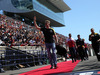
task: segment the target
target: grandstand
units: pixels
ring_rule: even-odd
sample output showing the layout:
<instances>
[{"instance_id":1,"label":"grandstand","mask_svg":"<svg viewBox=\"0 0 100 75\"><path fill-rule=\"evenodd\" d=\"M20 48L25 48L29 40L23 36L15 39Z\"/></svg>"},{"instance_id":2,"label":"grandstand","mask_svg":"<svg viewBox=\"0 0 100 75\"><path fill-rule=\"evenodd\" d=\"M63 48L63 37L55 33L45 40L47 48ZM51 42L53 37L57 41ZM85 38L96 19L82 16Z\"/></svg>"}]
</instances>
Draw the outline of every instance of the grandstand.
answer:
<instances>
[{"instance_id":1,"label":"grandstand","mask_svg":"<svg viewBox=\"0 0 100 75\"><path fill-rule=\"evenodd\" d=\"M3 10L3 13L4 14L0 15L0 66L1 72L5 72L2 70L13 70L28 67L34 66L38 65L49 64L46 49L45 51L44 41L44 37L42 33L42 32L36 30L32 21L34 15L37 16L37 22L39 26L43 27L44 25L44 20L48 19L51 20L51 26L53 27L57 27L64 26L63 13L63 12L68 10L64 10L67 8L68 8L69 11L70 9L62 0L60 3L66 6L66 8L64 7L64 9L60 7L55 3L59 3L60 2L53 3L52 2L54 1L50 1L46 0L44 2L40 0L0 0L0 10ZM62 38L64 40L62 41L59 41L62 46L64 43L62 42L65 41L66 37L57 33L59 40ZM44 10L45 8L45 11L41 11ZM61 13L58 13L59 12Z\"/></svg>"},{"instance_id":2,"label":"grandstand","mask_svg":"<svg viewBox=\"0 0 100 75\"><path fill-rule=\"evenodd\" d=\"M14 19L5 15L0 15L0 41L1 39L0 46L0 62L2 66L3 69L6 70L11 70L23 68L32 66L44 64L48 64L47 52L46 52L44 44L44 38L43 34L39 31L38 31L32 26L30 26L21 21ZM59 41L62 37L63 40L58 42L60 43L59 44L61 43L61 45L65 46L63 42L64 40L65 42L66 37L62 35L57 33L57 34Z\"/></svg>"}]
</instances>

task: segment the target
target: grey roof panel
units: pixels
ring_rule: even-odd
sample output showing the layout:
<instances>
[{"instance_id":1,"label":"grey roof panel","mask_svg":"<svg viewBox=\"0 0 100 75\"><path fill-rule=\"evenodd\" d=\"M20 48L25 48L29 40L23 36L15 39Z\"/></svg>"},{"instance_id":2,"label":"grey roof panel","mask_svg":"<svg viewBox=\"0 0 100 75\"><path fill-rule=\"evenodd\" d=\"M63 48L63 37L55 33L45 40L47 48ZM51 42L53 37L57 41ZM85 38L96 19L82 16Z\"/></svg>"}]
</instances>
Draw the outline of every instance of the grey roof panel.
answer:
<instances>
[{"instance_id":1,"label":"grey roof panel","mask_svg":"<svg viewBox=\"0 0 100 75\"><path fill-rule=\"evenodd\" d=\"M63 12L70 10L72 9L62 0L47 0L51 3Z\"/></svg>"}]
</instances>

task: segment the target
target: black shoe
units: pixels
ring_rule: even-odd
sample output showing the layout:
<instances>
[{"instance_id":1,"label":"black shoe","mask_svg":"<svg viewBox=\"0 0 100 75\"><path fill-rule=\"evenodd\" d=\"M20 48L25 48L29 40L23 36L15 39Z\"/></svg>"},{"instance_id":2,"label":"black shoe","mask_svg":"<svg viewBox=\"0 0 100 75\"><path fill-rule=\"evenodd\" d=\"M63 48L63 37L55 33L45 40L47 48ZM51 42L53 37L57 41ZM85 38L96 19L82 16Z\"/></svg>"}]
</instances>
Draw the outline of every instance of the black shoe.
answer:
<instances>
[{"instance_id":1,"label":"black shoe","mask_svg":"<svg viewBox=\"0 0 100 75\"><path fill-rule=\"evenodd\" d=\"M67 59L65 59L65 61L66 63Z\"/></svg>"},{"instance_id":2,"label":"black shoe","mask_svg":"<svg viewBox=\"0 0 100 75\"><path fill-rule=\"evenodd\" d=\"M57 66L55 67L53 68L56 69L59 67Z\"/></svg>"},{"instance_id":3,"label":"black shoe","mask_svg":"<svg viewBox=\"0 0 100 75\"><path fill-rule=\"evenodd\" d=\"M72 60L72 63L74 63L74 60Z\"/></svg>"},{"instance_id":4,"label":"black shoe","mask_svg":"<svg viewBox=\"0 0 100 75\"><path fill-rule=\"evenodd\" d=\"M100 61L100 59L97 60Z\"/></svg>"},{"instance_id":5,"label":"black shoe","mask_svg":"<svg viewBox=\"0 0 100 75\"><path fill-rule=\"evenodd\" d=\"M83 59L86 60L86 58Z\"/></svg>"},{"instance_id":6,"label":"black shoe","mask_svg":"<svg viewBox=\"0 0 100 75\"><path fill-rule=\"evenodd\" d=\"M51 66L50 69L53 69L53 66Z\"/></svg>"},{"instance_id":7,"label":"black shoe","mask_svg":"<svg viewBox=\"0 0 100 75\"><path fill-rule=\"evenodd\" d=\"M81 59L81 61L82 63L83 59Z\"/></svg>"},{"instance_id":8,"label":"black shoe","mask_svg":"<svg viewBox=\"0 0 100 75\"><path fill-rule=\"evenodd\" d=\"M76 63L76 58L75 61Z\"/></svg>"},{"instance_id":9,"label":"black shoe","mask_svg":"<svg viewBox=\"0 0 100 75\"><path fill-rule=\"evenodd\" d=\"M0 71L0 73L4 73L5 72L3 68L1 68Z\"/></svg>"},{"instance_id":10,"label":"black shoe","mask_svg":"<svg viewBox=\"0 0 100 75\"><path fill-rule=\"evenodd\" d=\"M54 69L57 69L59 67L56 65L54 65Z\"/></svg>"}]
</instances>

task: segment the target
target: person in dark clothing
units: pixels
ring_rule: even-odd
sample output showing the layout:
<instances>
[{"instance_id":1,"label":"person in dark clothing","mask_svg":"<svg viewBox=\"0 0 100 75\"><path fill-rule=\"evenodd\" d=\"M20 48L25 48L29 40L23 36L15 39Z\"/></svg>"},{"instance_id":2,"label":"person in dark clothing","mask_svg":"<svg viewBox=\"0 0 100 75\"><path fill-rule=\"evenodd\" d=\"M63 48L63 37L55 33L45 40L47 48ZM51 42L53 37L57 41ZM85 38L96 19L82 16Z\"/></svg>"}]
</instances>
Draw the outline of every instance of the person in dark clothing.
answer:
<instances>
[{"instance_id":1,"label":"person in dark clothing","mask_svg":"<svg viewBox=\"0 0 100 75\"><path fill-rule=\"evenodd\" d=\"M3 68L1 62L0 64L0 73L4 73L5 71ZM0 59L0 61L1 61L1 60Z\"/></svg>"},{"instance_id":2,"label":"person in dark clothing","mask_svg":"<svg viewBox=\"0 0 100 75\"><path fill-rule=\"evenodd\" d=\"M97 57L98 61L100 61L100 55L98 55L99 51L99 48L100 36L98 33L95 33L93 28L91 28L91 34L89 36L89 41L93 42L92 43L92 46Z\"/></svg>"},{"instance_id":3,"label":"person in dark clothing","mask_svg":"<svg viewBox=\"0 0 100 75\"><path fill-rule=\"evenodd\" d=\"M88 54L88 47L86 43L85 44L85 39L83 39L84 43L84 47L85 59L89 60L87 59L89 59Z\"/></svg>"},{"instance_id":4,"label":"person in dark clothing","mask_svg":"<svg viewBox=\"0 0 100 75\"><path fill-rule=\"evenodd\" d=\"M45 28L42 28L37 25L36 20L36 16L34 16L34 24L36 28L37 29L42 31L44 35L45 39L45 43L48 54L50 65L51 63L51 68L49 69L52 69L54 65L55 70L57 67L58 69L57 65L57 61L56 50L55 42L56 41L57 44L58 42L58 40L56 34L52 28L50 26L50 21L48 20L45 21ZM50 50L52 49L52 54ZM54 39L55 37L55 40Z\"/></svg>"},{"instance_id":5,"label":"person in dark clothing","mask_svg":"<svg viewBox=\"0 0 100 75\"><path fill-rule=\"evenodd\" d=\"M67 61L67 51L64 47L60 45L56 45L57 53L58 54L65 57L65 61Z\"/></svg>"},{"instance_id":6,"label":"person in dark clothing","mask_svg":"<svg viewBox=\"0 0 100 75\"><path fill-rule=\"evenodd\" d=\"M80 37L80 35L77 35L78 39L76 40L77 50L81 59L82 62L84 59L84 54L85 56L84 51L84 42Z\"/></svg>"}]
</instances>

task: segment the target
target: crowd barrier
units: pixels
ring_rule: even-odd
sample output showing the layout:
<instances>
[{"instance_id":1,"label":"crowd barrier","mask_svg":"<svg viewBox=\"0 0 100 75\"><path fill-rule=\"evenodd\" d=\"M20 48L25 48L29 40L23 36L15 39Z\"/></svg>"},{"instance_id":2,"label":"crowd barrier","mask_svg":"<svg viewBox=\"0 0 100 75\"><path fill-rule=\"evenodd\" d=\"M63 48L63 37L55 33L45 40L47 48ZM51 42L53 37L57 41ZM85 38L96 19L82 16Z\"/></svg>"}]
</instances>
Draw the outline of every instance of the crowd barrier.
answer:
<instances>
[{"instance_id":1,"label":"crowd barrier","mask_svg":"<svg viewBox=\"0 0 100 75\"><path fill-rule=\"evenodd\" d=\"M45 50L45 48L40 47L42 46L14 46L10 47L4 46L0 46L0 69L3 69L5 71L9 70L13 70L23 68L30 67L34 66L39 65L49 64L47 54L47 50ZM94 56L95 54L92 48L90 48L89 52L89 56ZM62 58L62 57L58 55L57 56L57 60L63 59Z\"/></svg>"},{"instance_id":2,"label":"crowd barrier","mask_svg":"<svg viewBox=\"0 0 100 75\"><path fill-rule=\"evenodd\" d=\"M0 47L0 68L2 68L6 71L7 70L11 70L18 69L22 68L29 67L37 65L48 64L48 60L47 55L46 49L45 51L41 46L36 47L38 46L13 46L12 48L4 46Z\"/></svg>"}]
</instances>

